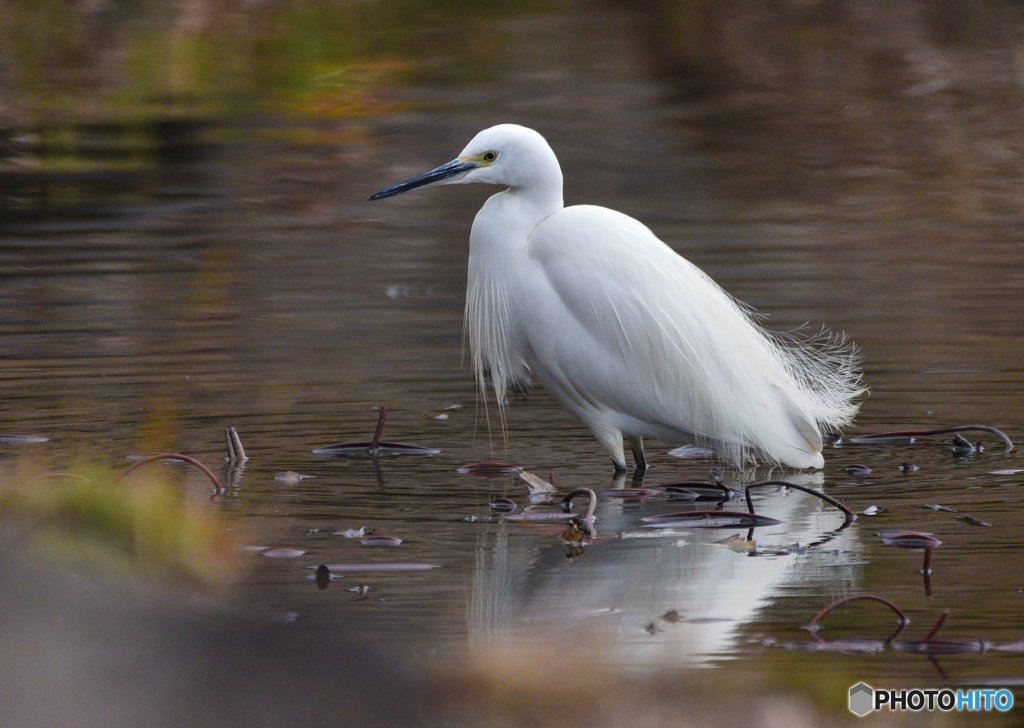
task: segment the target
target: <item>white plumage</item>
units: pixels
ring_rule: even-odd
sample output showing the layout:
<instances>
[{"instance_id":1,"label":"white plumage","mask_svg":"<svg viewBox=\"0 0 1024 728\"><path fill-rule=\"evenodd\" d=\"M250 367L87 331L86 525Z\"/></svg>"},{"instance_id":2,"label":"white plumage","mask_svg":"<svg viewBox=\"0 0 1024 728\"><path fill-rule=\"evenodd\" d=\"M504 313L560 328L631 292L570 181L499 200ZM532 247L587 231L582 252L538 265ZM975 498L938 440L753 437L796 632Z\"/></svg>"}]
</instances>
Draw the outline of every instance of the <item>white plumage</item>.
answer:
<instances>
[{"instance_id":1,"label":"white plumage","mask_svg":"<svg viewBox=\"0 0 1024 728\"><path fill-rule=\"evenodd\" d=\"M809 339L766 333L750 314L698 268L674 252L641 223L614 210L590 205L563 207L561 170L554 154L540 133L517 125L503 124L479 132L455 161L374 194L370 199L383 198L434 182L499 184L507 188L488 199L477 215L471 232L465 321L475 373L482 390L489 375L499 405L504 406L506 388L533 375L567 409L591 429L620 472L625 470L624 439L630 444L638 469L646 468L641 438L648 437L671 443L693 442L713 448L721 457L738 466L759 459L798 468L822 468L822 430L833 431L853 421L863 389L857 369L857 351L843 339L825 334Z\"/></svg>"}]
</instances>

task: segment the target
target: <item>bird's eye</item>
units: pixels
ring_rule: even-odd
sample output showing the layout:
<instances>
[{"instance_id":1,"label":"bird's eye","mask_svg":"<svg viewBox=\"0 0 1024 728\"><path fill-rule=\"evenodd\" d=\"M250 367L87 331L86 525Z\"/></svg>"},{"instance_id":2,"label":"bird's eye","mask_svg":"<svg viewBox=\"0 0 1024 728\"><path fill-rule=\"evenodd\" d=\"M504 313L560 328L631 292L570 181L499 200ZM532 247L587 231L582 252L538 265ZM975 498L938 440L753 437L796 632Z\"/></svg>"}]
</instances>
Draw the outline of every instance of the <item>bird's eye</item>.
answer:
<instances>
[{"instance_id":1,"label":"bird's eye","mask_svg":"<svg viewBox=\"0 0 1024 728\"><path fill-rule=\"evenodd\" d=\"M489 151L483 154L483 160L487 162L491 162L495 161L498 155L496 151Z\"/></svg>"}]
</instances>

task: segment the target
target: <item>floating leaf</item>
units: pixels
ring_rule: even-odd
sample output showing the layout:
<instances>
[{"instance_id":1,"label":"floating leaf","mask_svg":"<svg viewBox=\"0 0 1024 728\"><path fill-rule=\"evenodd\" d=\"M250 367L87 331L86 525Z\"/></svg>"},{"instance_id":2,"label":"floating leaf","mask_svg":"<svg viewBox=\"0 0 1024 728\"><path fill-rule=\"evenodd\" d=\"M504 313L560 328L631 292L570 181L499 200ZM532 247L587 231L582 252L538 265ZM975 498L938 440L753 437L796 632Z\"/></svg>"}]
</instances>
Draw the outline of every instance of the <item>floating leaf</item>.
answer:
<instances>
[{"instance_id":1,"label":"floating leaf","mask_svg":"<svg viewBox=\"0 0 1024 728\"><path fill-rule=\"evenodd\" d=\"M715 454L713 450L707 448L690 445L676 448L669 451L668 455L679 458L686 459L697 459L712 458Z\"/></svg>"},{"instance_id":2,"label":"floating leaf","mask_svg":"<svg viewBox=\"0 0 1024 728\"><path fill-rule=\"evenodd\" d=\"M297 558L303 556L306 552L302 550L293 548L273 548L262 552L262 555L268 558L285 559Z\"/></svg>"},{"instance_id":3,"label":"floating leaf","mask_svg":"<svg viewBox=\"0 0 1024 728\"><path fill-rule=\"evenodd\" d=\"M692 494L696 495L696 500L707 501L715 501L719 502L728 500L739 495L739 493L718 482L704 481L682 481L663 485L657 487L674 498L685 500Z\"/></svg>"},{"instance_id":4,"label":"floating leaf","mask_svg":"<svg viewBox=\"0 0 1024 728\"><path fill-rule=\"evenodd\" d=\"M378 563L332 564L326 564L327 568L333 573L402 572L422 571L440 568L440 564L412 562L383 562Z\"/></svg>"},{"instance_id":5,"label":"floating leaf","mask_svg":"<svg viewBox=\"0 0 1024 728\"><path fill-rule=\"evenodd\" d=\"M921 507L923 508L935 511L939 511L955 513L958 511L954 508L939 504L925 504Z\"/></svg>"},{"instance_id":6,"label":"floating leaf","mask_svg":"<svg viewBox=\"0 0 1024 728\"><path fill-rule=\"evenodd\" d=\"M519 506L513 500L503 497L498 497L490 501L489 505L492 510L496 512L503 512L510 513L516 510Z\"/></svg>"},{"instance_id":7,"label":"floating leaf","mask_svg":"<svg viewBox=\"0 0 1024 728\"><path fill-rule=\"evenodd\" d=\"M433 456L442 453L440 449L424 447L405 443L383 442L381 438L388 410L387 405L379 405L378 410L378 419L375 431L370 442L347 442L316 448L311 452L318 455L344 457L373 457L399 455Z\"/></svg>"},{"instance_id":8,"label":"floating leaf","mask_svg":"<svg viewBox=\"0 0 1024 728\"><path fill-rule=\"evenodd\" d=\"M704 528L751 528L781 524L781 521L761 515L743 512L719 511L691 511L673 513L647 517L640 519L646 524L644 528L671 528L675 527Z\"/></svg>"},{"instance_id":9,"label":"floating leaf","mask_svg":"<svg viewBox=\"0 0 1024 728\"><path fill-rule=\"evenodd\" d=\"M996 644L991 646L991 649L1004 652L1019 653L1024 653L1024 640L1016 642Z\"/></svg>"},{"instance_id":10,"label":"floating leaf","mask_svg":"<svg viewBox=\"0 0 1024 728\"><path fill-rule=\"evenodd\" d=\"M663 488L662 492L666 495L668 499L677 502L695 502L702 497L696 492L692 490L674 486Z\"/></svg>"},{"instance_id":11,"label":"floating leaf","mask_svg":"<svg viewBox=\"0 0 1024 728\"><path fill-rule=\"evenodd\" d=\"M295 484L303 480L314 478L317 476L301 474L294 471L285 471L276 473L274 475L274 480L290 485Z\"/></svg>"},{"instance_id":12,"label":"floating leaf","mask_svg":"<svg viewBox=\"0 0 1024 728\"><path fill-rule=\"evenodd\" d=\"M411 444L387 442L380 442L375 446L370 442L349 442L320 447L312 450L314 454L324 456L349 457L369 457L406 455L417 456L433 456L443 453L441 449L425 447Z\"/></svg>"},{"instance_id":13,"label":"floating leaf","mask_svg":"<svg viewBox=\"0 0 1024 728\"><path fill-rule=\"evenodd\" d=\"M753 553L757 550L755 542L742 537L736 533L728 538L715 542L717 546L718 544L732 551L739 553Z\"/></svg>"},{"instance_id":14,"label":"floating leaf","mask_svg":"<svg viewBox=\"0 0 1024 728\"><path fill-rule=\"evenodd\" d=\"M959 520L971 525L982 527L992 527L991 523L981 519L975 517L970 515L963 515L959 517Z\"/></svg>"},{"instance_id":15,"label":"floating leaf","mask_svg":"<svg viewBox=\"0 0 1024 728\"><path fill-rule=\"evenodd\" d=\"M576 517L574 513L567 513L556 511L523 511L522 513L501 516L503 520L517 522L534 522L557 521L566 521Z\"/></svg>"},{"instance_id":16,"label":"floating leaf","mask_svg":"<svg viewBox=\"0 0 1024 728\"><path fill-rule=\"evenodd\" d=\"M942 542L929 533L912 531L896 530L887 530L885 531L880 531L878 535L886 545L896 546L902 548L910 548L914 549L927 548L935 548L941 545Z\"/></svg>"},{"instance_id":17,"label":"floating leaf","mask_svg":"<svg viewBox=\"0 0 1024 728\"><path fill-rule=\"evenodd\" d=\"M907 435L895 433L880 433L873 435L864 435L849 437L846 442L852 445L907 445L915 443L915 437L911 435Z\"/></svg>"},{"instance_id":18,"label":"floating leaf","mask_svg":"<svg viewBox=\"0 0 1024 728\"><path fill-rule=\"evenodd\" d=\"M602 491L601 495L605 497L623 499L640 499L662 495L664 491L648 488L619 488Z\"/></svg>"},{"instance_id":19,"label":"floating leaf","mask_svg":"<svg viewBox=\"0 0 1024 728\"><path fill-rule=\"evenodd\" d=\"M989 647L988 643L981 641L927 640L918 640L896 641L891 643L892 648L898 651L916 654L941 655L986 652Z\"/></svg>"},{"instance_id":20,"label":"floating leaf","mask_svg":"<svg viewBox=\"0 0 1024 728\"><path fill-rule=\"evenodd\" d=\"M779 646L786 650L804 652L837 652L855 654L871 654L884 651L887 645L884 641L864 639L843 639L839 640L811 642L811 641L783 643Z\"/></svg>"},{"instance_id":21,"label":"floating leaf","mask_svg":"<svg viewBox=\"0 0 1024 728\"><path fill-rule=\"evenodd\" d=\"M398 299L408 297L413 295L413 289L407 286L399 284L387 286L385 293L386 296L393 299Z\"/></svg>"},{"instance_id":22,"label":"floating leaf","mask_svg":"<svg viewBox=\"0 0 1024 728\"><path fill-rule=\"evenodd\" d=\"M360 545L374 547L397 547L403 542L401 538L387 535L371 535L363 538L360 542Z\"/></svg>"},{"instance_id":23,"label":"floating leaf","mask_svg":"<svg viewBox=\"0 0 1024 728\"><path fill-rule=\"evenodd\" d=\"M25 435L0 435L0 444L22 445L29 444L40 444L49 442L49 438L45 437Z\"/></svg>"},{"instance_id":24,"label":"floating leaf","mask_svg":"<svg viewBox=\"0 0 1024 728\"><path fill-rule=\"evenodd\" d=\"M913 444L915 436L929 436L965 432L985 432L994 435L1001 440L1007 453L1015 448L1011 439L1004 433L995 427L984 425L963 425L929 430L909 430L863 435L849 438L848 443L853 444ZM973 448L975 447L965 440Z\"/></svg>"},{"instance_id":25,"label":"floating leaf","mask_svg":"<svg viewBox=\"0 0 1024 728\"><path fill-rule=\"evenodd\" d=\"M678 537L686 535L685 532L675 529L665 528L653 529L649 530L641 531L625 531L619 534L619 538L623 540L632 539L650 539L655 538Z\"/></svg>"},{"instance_id":26,"label":"floating leaf","mask_svg":"<svg viewBox=\"0 0 1024 728\"><path fill-rule=\"evenodd\" d=\"M871 468L865 465L855 464L845 468L845 472L855 477L866 477L872 473Z\"/></svg>"},{"instance_id":27,"label":"floating leaf","mask_svg":"<svg viewBox=\"0 0 1024 728\"><path fill-rule=\"evenodd\" d=\"M867 516L874 516L880 513L884 512L885 509L880 507L876 505L872 505L864 509L860 514Z\"/></svg>"},{"instance_id":28,"label":"floating leaf","mask_svg":"<svg viewBox=\"0 0 1024 728\"><path fill-rule=\"evenodd\" d=\"M522 470L517 473L516 481L521 482L526 485L531 495L548 494L553 494L558 491L553 484L534 474L524 470Z\"/></svg>"},{"instance_id":29,"label":"floating leaf","mask_svg":"<svg viewBox=\"0 0 1024 728\"><path fill-rule=\"evenodd\" d=\"M481 462L467 464L457 468L457 472L464 474L487 476L506 474L520 474L521 468L513 463L496 462Z\"/></svg>"},{"instance_id":30,"label":"floating leaf","mask_svg":"<svg viewBox=\"0 0 1024 728\"><path fill-rule=\"evenodd\" d=\"M374 532L374 529L363 526L357 529L350 528L343 531L339 531L333 532L333 535L339 535L351 539L358 538L362 538Z\"/></svg>"}]
</instances>

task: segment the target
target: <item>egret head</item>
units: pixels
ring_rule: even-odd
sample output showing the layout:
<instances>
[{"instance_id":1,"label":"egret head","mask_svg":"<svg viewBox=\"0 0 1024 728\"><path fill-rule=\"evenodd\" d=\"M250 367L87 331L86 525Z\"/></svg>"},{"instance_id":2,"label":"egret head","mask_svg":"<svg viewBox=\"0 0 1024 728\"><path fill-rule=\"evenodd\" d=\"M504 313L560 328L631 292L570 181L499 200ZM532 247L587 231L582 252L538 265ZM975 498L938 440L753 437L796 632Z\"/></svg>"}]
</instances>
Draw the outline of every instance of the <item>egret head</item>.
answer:
<instances>
[{"instance_id":1,"label":"egret head","mask_svg":"<svg viewBox=\"0 0 1024 728\"><path fill-rule=\"evenodd\" d=\"M501 124L481 131L473 138L457 158L430 171L400 183L385 188L370 196L370 200L382 199L430 184L479 183L502 185L513 188L556 184L560 190L562 178L557 159L545 139L537 131L514 124Z\"/></svg>"}]
</instances>

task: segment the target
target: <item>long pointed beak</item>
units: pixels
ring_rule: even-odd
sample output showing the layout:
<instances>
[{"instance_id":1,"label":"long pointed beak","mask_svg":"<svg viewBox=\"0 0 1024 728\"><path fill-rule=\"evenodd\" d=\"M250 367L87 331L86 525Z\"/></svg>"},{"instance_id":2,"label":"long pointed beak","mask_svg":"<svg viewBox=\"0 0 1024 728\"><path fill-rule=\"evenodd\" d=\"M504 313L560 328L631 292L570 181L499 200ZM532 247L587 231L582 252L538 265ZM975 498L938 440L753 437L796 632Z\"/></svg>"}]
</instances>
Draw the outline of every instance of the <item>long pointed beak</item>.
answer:
<instances>
[{"instance_id":1,"label":"long pointed beak","mask_svg":"<svg viewBox=\"0 0 1024 728\"><path fill-rule=\"evenodd\" d=\"M474 162L466 162L456 159L430 171L394 185L385 188L369 196L368 200L373 201L397 195L414 189L445 180L464 174L480 166Z\"/></svg>"}]
</instances>

